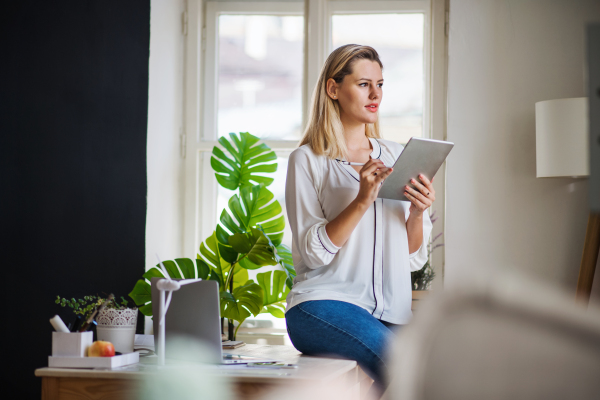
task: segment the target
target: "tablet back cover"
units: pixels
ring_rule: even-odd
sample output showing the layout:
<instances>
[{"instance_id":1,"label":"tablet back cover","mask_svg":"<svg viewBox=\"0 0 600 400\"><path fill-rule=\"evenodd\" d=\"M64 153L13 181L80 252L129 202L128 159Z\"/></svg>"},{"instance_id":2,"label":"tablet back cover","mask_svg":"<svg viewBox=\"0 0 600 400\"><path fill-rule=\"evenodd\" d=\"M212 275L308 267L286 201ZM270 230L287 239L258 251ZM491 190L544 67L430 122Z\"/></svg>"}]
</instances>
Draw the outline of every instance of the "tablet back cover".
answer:
<instances>
[{"instance_id":1,"label":"tablet back cover","mask_svg":"<svg viewBox=\"0 0 600 400\"><path fill-rule=\"evenodd\" d=\"M385 181L378 194L378 198L409 201L404 195L404 185L415 186L410 183L411 178L417 179L418 175L422 174L430 180L433 178L452 149L454 145L453 143L429 139L415 138L411 138L401 154L396 161L393 172Z\"/></svg>"}]
</instances>

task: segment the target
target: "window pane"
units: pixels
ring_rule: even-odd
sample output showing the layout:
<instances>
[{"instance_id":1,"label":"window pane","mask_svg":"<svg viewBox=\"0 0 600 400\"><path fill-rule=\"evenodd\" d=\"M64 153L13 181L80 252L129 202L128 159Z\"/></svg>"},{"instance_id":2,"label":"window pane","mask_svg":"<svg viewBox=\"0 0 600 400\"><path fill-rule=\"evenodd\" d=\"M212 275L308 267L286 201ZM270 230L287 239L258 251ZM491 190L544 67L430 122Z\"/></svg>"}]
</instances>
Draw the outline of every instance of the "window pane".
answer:
<instances>
[{"instance_id":1,"label":"window pane","mask_svg":"<svg viewBox=\"0 0 600 400\"><path fill-rule=\"evenodd\" d=\"M218 110L217 132L219 136L245 131L264 139L279 140L296 140L300 138L302 115L303 20L303 16L231 15L220 15L219 20Z\"/></svg>"},{"instance_id":2,"label":"window pane","mask_svg":"<svg viewBox=\"0 0 600 400\"><path fill-rule=\"evenodd\" d=\"M364 15L333 15L332 20L332 43L334 49L343 45L352 43L371 46L376 49L384 66L383 72L384 82L384 95L379 112L381 131L384 138L405 144L413 136L422 136L424 80L423 53L424 14L366 14Z\"/></svg>"}]
</instances>

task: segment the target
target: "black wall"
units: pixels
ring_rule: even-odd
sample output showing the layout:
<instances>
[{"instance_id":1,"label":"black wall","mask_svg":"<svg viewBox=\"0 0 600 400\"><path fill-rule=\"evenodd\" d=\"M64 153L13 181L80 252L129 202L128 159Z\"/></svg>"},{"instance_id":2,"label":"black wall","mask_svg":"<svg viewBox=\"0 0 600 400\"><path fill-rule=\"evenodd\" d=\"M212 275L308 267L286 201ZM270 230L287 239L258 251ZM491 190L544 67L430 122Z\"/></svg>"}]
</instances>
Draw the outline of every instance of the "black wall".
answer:
<instances>
[{"instance_id":1,"label":"black wall","mask_svg":"<svg viewBox=\"0 0 600 400\"><path fill-rule=\"evenodd\" d=\"M144 271L146 192L146 148L150 4L148 0L124 1L114 0L28 1L18 0L2 6L0 20L0 242L3 275L0 279L2 327L2 393L19 398L40 398L41 379L34 377L34 368L46 366L51 349L51 326L47 320L57 313L67 319L72 315L53 303L56 295L72 297L112 292L126 296Z\"/></svg>"}]
</instances>

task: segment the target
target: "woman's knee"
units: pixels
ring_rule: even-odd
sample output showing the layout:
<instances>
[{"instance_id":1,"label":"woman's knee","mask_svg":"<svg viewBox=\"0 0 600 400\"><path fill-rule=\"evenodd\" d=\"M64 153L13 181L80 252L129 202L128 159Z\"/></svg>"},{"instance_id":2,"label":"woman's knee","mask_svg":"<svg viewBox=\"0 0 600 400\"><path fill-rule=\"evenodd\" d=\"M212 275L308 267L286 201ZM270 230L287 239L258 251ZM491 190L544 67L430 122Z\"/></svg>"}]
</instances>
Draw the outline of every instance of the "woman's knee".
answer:
<instances>
[{"instance_id":1,"label":"woman's knee","mask_svg":"<svg viewBox=\"0 0 600 400\"><path fill-rule=\"evenodd\" d=\"M287 327L290 338L296 349L307 355L318 355L340 357L357 361L364 371L381 385L387 372L384 358L387 345L392 335L387 328L378 325L379 321L369 315L370 318L358 318L358 326L355 319L340 322L339 318L329 322L321 316L313 314L310 306L307 310L298 305L290 309L286 315Z\"/></svg>"}]
</instances>

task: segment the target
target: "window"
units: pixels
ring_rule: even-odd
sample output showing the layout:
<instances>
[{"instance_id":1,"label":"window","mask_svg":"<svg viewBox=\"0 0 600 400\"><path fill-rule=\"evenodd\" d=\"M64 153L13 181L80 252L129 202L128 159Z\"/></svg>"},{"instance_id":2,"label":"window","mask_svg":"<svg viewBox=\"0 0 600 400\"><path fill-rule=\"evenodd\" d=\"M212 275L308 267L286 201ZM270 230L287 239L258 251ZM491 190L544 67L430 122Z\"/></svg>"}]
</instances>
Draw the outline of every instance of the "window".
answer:
<instances>
[{"instance_id":1,"label":"window","mask_svg":"<svg viewBox=\"0 0 600 400\"><path fill-rule=\"evenodd\" d=\"M349 43L368 44L379 51L384 67L384 100L379 114L384 138L404 143L413 135L444 139L445 119L445 35L446 5L444 0L388 1L347 1L319 0L266 2L244 1L237 2L189 0L185 81L186 192L183 201L185 205L185 254L196 254L200 241L211 235L222 209L232 193L217 186L210 163L212 149L218 138L231 132L247 131L261 138L277 153L279 164L276 180L270 188L285 210L284 192L287 157L297 146L307 115L307 106L321 67L330 51L341 45ZM291 232L286 228L283 242L291 246ZM443 192L437 202L438 214L443 213Z\"/></svg>"},{"instance_id":2,"label":"window","mask_svg":"<svg viewBox=\"0 0 600 400\"><path fill-rule=\"evenodd\" d=\"M302 2L222 2L206 2L205 27L197 30L201 37L196 46L188 46L188 52L195 52L203 62L188 63L187 67L195 72L194 76L203 78L192 101L197 104L185 108L196 114L189 119L196 128L191 136L189 126L187 136L197 139L188 142L186 169L186 188L194 187L194 193L186 193L186 206L185 251L194 254L200 242L211 234L219 217L218 213L232 194L217 186L210 164L212 149L219 137L234 132L246 131L261 138L276 152L280 161L275 183L270 187L284 207L283 190L274 189L285 184L285 161L290 152L296 147L301 134L303 111L302 94L303 88L304 6ZM291 245L289 230L284 239ZM189 3L200 8L201 2Z\"/></svg>"},{"instance_id":3,"label":"window","mask_svg":"<svg viewBox=\"0 0 600 400\"><path fill-rule=\"evenodd\" d=\"M215 129L207 125L207 134L215 130L219 137L232 132L247 131L263 139L278 140L298 140L301 134L302 112L302 61L304 26L302 16L276 15L246 15L218 14L216 32L216 57L218 61L216 71L206 78L216 80L217 86L215 99L217 120ZM213 101L205 103L212 108Z\"/></svg>"}]
</instances>

